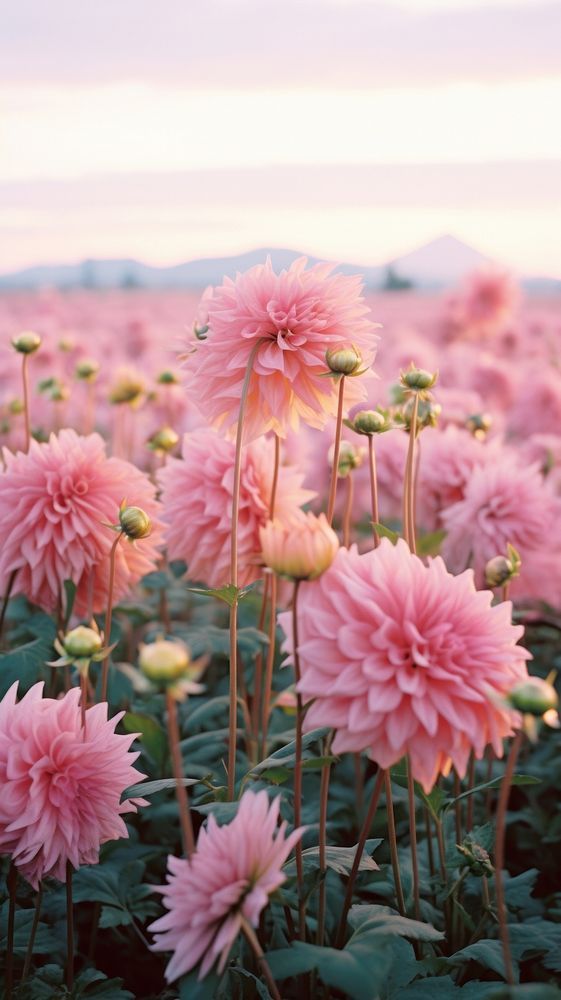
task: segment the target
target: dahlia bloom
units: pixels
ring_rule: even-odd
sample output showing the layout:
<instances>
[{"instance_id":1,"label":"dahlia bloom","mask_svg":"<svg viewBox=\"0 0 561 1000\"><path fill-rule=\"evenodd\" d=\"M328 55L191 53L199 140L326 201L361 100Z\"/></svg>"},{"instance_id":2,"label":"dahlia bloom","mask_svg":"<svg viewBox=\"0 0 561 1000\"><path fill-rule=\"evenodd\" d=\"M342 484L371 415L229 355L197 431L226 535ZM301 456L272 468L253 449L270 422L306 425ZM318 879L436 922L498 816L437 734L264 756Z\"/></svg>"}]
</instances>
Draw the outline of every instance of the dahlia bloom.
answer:
<instances>
[{"instance_id":1,"label":"dahlia bloom","mask_svg":"<svg viewBox=\"0 0 561 1000\"><path fill-rule=\"evenodd\" d=\"M552 367L548 368L540 368L527 371L523 386L509 416L508 428L511 433L523 439L535 434L548 434L561 425L561 389L558 371Z\"/></svg>"},{"instance_id":2,"label":"dahlia bloom","mask_svg":"<svg viewBox=\"0 0 561 1000\"><path fill-rule=\"evenodd\" d=\"M123 499L139 504L152 520L151 536L134 545L124 540L116 547L115 600L123 597L141 577L155 568L161 534L155 490L148 478L128 462L106 457L104 443L99 435L81 436L68 429L52 435L46 444L32 442L28 454L4 452L5 471L0 474L0 516L4 540L0 553L0 592L5 592L12 573L16 571L13 594L21 594L50 613L57 607L66 578L77 584L75 610L78 615L87 615L90 594L94 613L104 610L107 602L110 549L116 537L106 523L114 520Z\"/></svg>"},{"instance_id":3,"label":"dahlia bloom","mask_svg":"<svg viewBox=\"0 0 561 1000\"><path fill-rule=\"evenodd\" d=\"M277 276L269 260L238 275L235 281L227 278L208 300L208 333L188 361L186 375L187 390L206 417L214 423L230 427L237 423L243 382L251 355L255 349L243 428L248 438L273 430L284 438L291 427L297 429L301 420L320 429L337 409L338 382L326 376L326 352L329 348L354 346L359 352L367 369L373 363L378 338L362 296L361 277L332 274L333 264L317 264L306 270L306 258L301 258ZM364 379L353 379L346 383L346 400L349 405L365 397Z\"/></svg>"},{"instance_id":4,"label":"dahlia bloom","mask_svg":"<svg viewBox=\"0 0 561 1000\"><path fill-rule=\"evenodd\" d=\"M304 831L299 828L286 837L286 822L277 829L280 804L280 796L270 804L265 790L256 793L247 790L241 799L236 816L229 824L219 827L212 815L199 834L196 851L189 860L168 857L168 883L160 889L168 912L150 926L156 935L153 951L174 951L166 970L166 980L171 982L189 971L202 960L199 975L201 980L218 960L220 973L224 968L231 948L241 928L242 918L255 928L270 895L286 880L281 868Z\"/></svg>"},{"instance_id":5,"label":"dahlia bloom","mask_svg":"<svg viewBox=\"0 0 561 1000\"><path fill-rule=\"evenodd\" d=\"M321 513L318 517L309 512L285 522L270 519L260 530L262 553L264 563L278 574L295 580L316 579L330 566L339 547L338 537L329 524L325 515Z\"/></svg>"},{"instance_id":6,"label":"dahlia bloom","mask_svg":"<svg viewBox=\"0 0 561 1000\"><path fill-rule=\"evenodd\" d=\"M440 517L447 532L442 551L446 563L453 572L460 572L469 566L473 567L477 586L483 585L485 564L493 557L504 552L508 542L521 554L523 575L526 555L550 543L559 511L559 504L545 483L537 466L522 467L515 464L511 455L505 454L503 458L474 469L465 489L463 499L449 507Z\"/></svg>"},{"instance_id":7,"label":"dahlia bloom","mask_svg":"<svg viewBox=\"0 0 561 1000\"><path fill-rule=\"evenodd\" d=\"M495 459L500 452L500 443L493 441L488 443L479 440L466 430L450 425L443 430L429 428L424 431L419 442L420 463L417 495L419 523L427 530L434 530L441 526L440 519L444 510L463 499L474 469Z\"/></svg>"},{"instance_id":8,"label":"dahlia bloom","mask_svg":"<svg viewBox=\"0 0 561 1000\"><path fill-rule=\"evenodd\" d=\"M471 570L457 577L450 575L440 557L425 565L401 539L395 546L384 538L377 549L360 556L354 546L350 550L340 549L330 569L318 581L301 585L298 609L299 645L301 677L299 690L305 701L314 699L305 716L305 727L327 726L335 728L334 753L365 750L380 767L389 768L408 753L414 777L428 793L440 773L447 774L453 764L463 777L471 749L480 758L489 742L499 757L503 753L502 739L512 733L513 717L493 696L504 696L516 681L526 679L528 652L515 644L524 630L511 624L511 604L491 605L492 593L476 591ZM291 615L285 612L278 617L287 637L284 648L292 654L293 645Z\"/></svg>"},{"instance_id":9,"label":"dahlia bloom","mask_svg":"<svg viewBox=\"0 0 561 1000\"><path fill-rule=\"evenodd\" d=\"M43 683L36 683L20 701L16 700L17 686L15 682L0 703L0 853L8 853L23 876L36 888L43 877L51 875L65 882L67 860L76 870L81 864L97 864L100 846L107 841L129 836L122 814L136 811L137 804L146 804L142 799L121 801L122 791L145 777L132 766L139 754L129 751L135 735L118 735L114 729L124 712L108 720L106 701L87 709L85 728L81 725L80 690L74 687L59 700L42 697Z\"/></svg>"},{"instance_id":10,"label":"dahlia bloom","mask_svg":"<svg viewBox=\"0 0 561 1000\"><path fill-rule=\"evenodd\" d=\"M186 560L190 579L200 581L211 587L224 585L229 579L232 500L234 473L235 445L212 430L198 430L184 437L181 459L173 459L159 472L169 558ZM268 519L274 464L273 450L270 442L258 439L243 449L238 534L239 582L242 587L258 578L261 547L259 529ZM302 488L302 475L292 467L282 465L279 471L274 515L283 522L297 514L301 505L313 497L314 493Z\"/></svg>"}]
</instances>

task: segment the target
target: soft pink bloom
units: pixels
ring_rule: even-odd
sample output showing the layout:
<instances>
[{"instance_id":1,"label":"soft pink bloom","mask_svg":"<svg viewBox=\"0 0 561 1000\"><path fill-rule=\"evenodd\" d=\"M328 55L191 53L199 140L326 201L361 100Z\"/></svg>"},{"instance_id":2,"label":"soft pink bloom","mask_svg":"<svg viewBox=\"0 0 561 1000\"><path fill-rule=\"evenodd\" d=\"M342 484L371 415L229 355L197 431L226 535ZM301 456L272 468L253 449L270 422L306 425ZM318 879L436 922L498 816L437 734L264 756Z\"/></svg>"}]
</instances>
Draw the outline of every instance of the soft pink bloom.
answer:
<instances>
[{"instance_id":1,"label":"soft pink bloom","mask_svg":"<svg viewBox=\"0 0 561 1000\"><path fill-rule=\"evenodd\" d=\"M339 382L323 375L328 371L325 359L326 349L354 344L362 356L366 368L373 363L378 338L361 294L361 277L333 274L333 265L318 264L306 270L306 258L301 258L277 276L269 260L241 274L233 281L227 278L208 301L208 335L187 362L186 379L189 393L209 420L229 427L237 423L244 378L253 350L253 373L250 380L244 427L248 438L273 430L284 437L290 427L298 429L300 419L315 427L323 427L328 417L336 413ZM364 377L346 379L346 397L348 404L365 397Z\"/></svg>"},{"instance_id":2,"label":"soft pink bloom","mask_svg":"<svg viewBox=\"0 0 561 1000\"><path fill-rule=\"evenodd\" d=\"M539 433L532 436L521 443L519 454L522 462L533 465L537 463L549 486L557 495L561 495L561 434L547 433Z\"/></svg>"},{"instance_id":3,"label":"soft pink bloom","mask_svg":"<svg viewBox=\"0 0 561 1000\"><path fill-rule=\"evenodd\" d=\"M558 371L552 367L526 371L524 382L509 417L508 428L511 433L522 438L541 433L550 433L561 426L561 379Z\"/></svg>"},{"instance_id":4,"label":"soft pink bloom","mask_svg":"<svg viewBox=\"0 0 561 1000\"><path fill-rule=\"evenodd\" d=\"M511 624L511 604L491 605L492 593L476 591L471 571L454 578L439 557L427 565L411 554L405 541L394 545L382 538L379 548L360 556L355 547L340 550L329 570L316 581L301 585L298 607L299 646L301 675L299 689L305 701L314 699L305 716L305 727L327 726L335 728L334 752L364 751L384 769L409 753L414 776L428 793L439 773L447 774L452 764L463 777L471 749L480 758L489 742L500 757L503 738L512 732L513 717L493 697L505 694L517 680L526 678L527 651L516 645L524 630ZM278 618L287 636L285 648L292 653L291 614L283 613Z\"/></svg>"},{"instance_id":5,"label":"soft pink bloom","mask_svg":"<svg viewBox=\"0 0 561 1000\"><path fill-rule=\"evenodd\" d=\"M255 793L247 790L242 797L235 818L228 824L219 827L212 815L199 834L196 851L189 860L168 857L168 884L161 889L168 912L150 926L156 934L154 951L174 951L166 970L166 981L172 982L201 962L199 978L203 978L218 960L219 972L224 969L231 948L240 930L243 917L252 927L257 927L260 915L270 896L286 879L281 869L292 849L303 833L302 829L295 830L287 838L285 821L277 830L280 802L279 796L270 804L265 790Z\"/></svg>"},{"instance_id":6,"label":"soft pink bloom","mask_svg":"<svg viewBox=\"0 0 561 1000\"><path fill-rule=\"evenodd\" d=\"M497 333L513 314L520 301L520 290L512 275L493 266L487 266L470 274L465 280L462 289L448 302L450 330L454 333L483 336Z\"/></svg>"},{"instance_id":7,"label":"soft pink bloom","mask_svg":"<svg viewBox=\"0 0 561 1000\"><path fill-rule=\"evenodd\" d=\"M124 712L108 720L106 701L86 710L86 730L82 727L79 688L73 688L59 700L42 697L43 683L38 683L17 703L17 682L9 689L0 704L0 853L8 853L24 877L36 888L43 877L49 874L65 882L67 860L76 870L81 864L97 864L100 845L110 840L129 836L122 814L136 811L136 804L147 804L140 800L121 800L122 792L145 777L132 766L139 755L129 751L135 735L118 735L114 730Z\"/></svg>"},{"instance_id":8,"label":"soft pink bloom","mask_svg":"<svg viewBox=\"0 0 561 1000\"><path fill-rule=\"evenodd\" d=\"M462 500L475 468L495 460L500 453L500 444L496 441L479 441L468 431L450 425L443 430L428 428L423 431L419 439L419 470L417 496L418 522L426 530L431 531L441 527L441 517L446 508Z\"/></svg>"},{"instance_id":9,"label":"soft pink bloom","mask_svg":"<svg viewBox=\"0 0 561 1000\"><path fill-rule=\"evenodd\" d=\"M166 539L170 558L186 560L190 579L203 582L212 587L221 586L229 581L232 501L235 452L234 444L211 430L199 430L185 436L182 451L182 459L170 459L159 475L165 519L167 523ZM238 536L239 582L242 587L258 578L261 548L259 529L268 519L273 474L274 454L271 440L260 439L243 448ZM315 494L302 488L302 475L292 467L280 466L275 505L275 516L283 521L291 518Z\"/></svg>"},{"instance_id":10,"label":"soft pink bloom","mask_svg":"<svg viewBox=\"0 0 561 1000\"><path fill-rule=\"evenodd\" d=\"M94 613L105 609L107 601L110 550L116 536L106 524L117 522L119 504L126 498L128 504L141 507L152 520L152 535L133 545L124 539L117 545L114 599L122 598L142 576L155 568L161 534L155 490L149 479L130 463L105 456L105 444L97 433L83 438L70 429L51 436L47 444L32 443L28 454L4 451L5 471L0 474L0 519L3 531L3 542L0 552L0 592L5 592L12 573L16 571L13 594L23 594L32 602L49 611L54 610L60 600L64 581L71 578L77 586L75 610L78 615L87 614L90 594Z\"/></svg>"},{"instance_id":11,"label":"soft pink bloom","mask_svg":"<svg viewBox=\"0 0 561 1000\"><path fill-rule=\"evenodd\" d=\"M288 521L270 520L260 528L260 534L263 562L278 574L296 580L315 579L330 566L339 547L338 537L329 524L324 513L317 516L309 512L299 514Z\"/></svg>"},{"instance_id":12,"label":"soft pink bloom","mask_svg":"<svg viewBox=\"0 0 561 1000\"><path fill-rule=\"evenodd\" d=\"M442 551L446 563L453 572L460 572L470 566L474 569L477 586L483 585L485 564L494 556L504 554L508 542L517 549L522 559L522 574L527 553L549 544L559 515L559 505L545 483L537 466L522 466L515 463L511 455L505 453L503 457L475 469L465 489L463 499L449 507L442 515L443 526L447 532Z\"/></svg>"}]
</instances>

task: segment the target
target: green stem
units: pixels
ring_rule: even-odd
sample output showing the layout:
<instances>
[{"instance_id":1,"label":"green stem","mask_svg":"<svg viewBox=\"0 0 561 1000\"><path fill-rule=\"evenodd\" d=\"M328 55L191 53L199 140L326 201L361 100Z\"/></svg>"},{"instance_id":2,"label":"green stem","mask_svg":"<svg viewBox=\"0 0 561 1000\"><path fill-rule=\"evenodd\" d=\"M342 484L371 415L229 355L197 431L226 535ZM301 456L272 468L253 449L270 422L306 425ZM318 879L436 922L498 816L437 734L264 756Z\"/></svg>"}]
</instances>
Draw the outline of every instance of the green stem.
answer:
<instances>
[{"instance_id":1,"label":"green stem","mask_svg":"<svg viewBox=\"0 0 561 1000\"><path fill-rule=\"evenodd\" d=\"M332 526L335 504L338 475L338 470L341 440L345 381L345 376L341 374L339 382L338 407L337 413L333 459L327 514L327 520Z\"/></svg>"},{"instance_id":2,"label":"green stem","mask_svg":"<svg viewBox=\"0 0 561 1000\"><path fill-rule=\"evenodd\" d=\"M369 808L363 824L349 877L343 906L338 927L335 944L337 948L342 948L344 941L346 922L352 899L355 884L366 841L368 837L376 812L384 781L385 771L379 770L374 786Z\"/></svg>"}]
</instances>

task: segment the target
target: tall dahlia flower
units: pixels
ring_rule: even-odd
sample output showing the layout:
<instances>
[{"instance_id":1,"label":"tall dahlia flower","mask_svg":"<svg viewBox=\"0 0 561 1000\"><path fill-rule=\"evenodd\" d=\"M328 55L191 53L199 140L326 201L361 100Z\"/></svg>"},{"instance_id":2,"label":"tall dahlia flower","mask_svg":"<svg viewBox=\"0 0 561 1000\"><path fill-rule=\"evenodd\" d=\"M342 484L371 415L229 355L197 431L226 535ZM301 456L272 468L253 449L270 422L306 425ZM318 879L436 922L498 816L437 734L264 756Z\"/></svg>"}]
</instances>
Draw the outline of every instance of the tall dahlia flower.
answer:
<instances>
[{"instance_id":1,"label":"tall dahlia flower","mask_svg":"<svg viewBox=\"0 0 561 1000\"><path fill-rule=\"evenodd\" d=\"M129 836L122 814L134 812L143 799L120 801L124 790L145 777L132 766L139 755L129 751L135 735L118 735L114 729L124 712L108 720L106 701L86 710L85 729L82 725L79 688L73 688L61 699L42 698L43 684L37 682L18 703L16 682L0 702L0 852L8 853L23 876L36 888L43 877L51 875L65 882L67 861L76 869L81 865L97 863L100 846L107 841Z\"/></svg>"},{"instance_id":2,"label":"tall dahlia flower","mask_svg":"<svg viewBox=\"0 0 561 1000\"><path fill-rule=\"evenodd\" d=\"M235 445L212 430L198 430L184 437L181 459L173 459L159 472L169 557L187 561L190 579L200 581L212 587L224 585L229 580L232 497L234 477ZM242 452L242 462L238 541L240 586L244 586L258 578L261 548L259 530L268 520L274 461L271 441L257 440L250 443ZM313 497L314 493L302 488L302 475L293 467L281 465L279 472L274 515L281 521L289 520L298 513L301 506Z\"/></svg>"},{"instance_id":3,"label":"tall dahlia flower","mask_svg":"<svg viewBox=\"0 0 561 1000\"><path fill-rule=\"evenodd\" d=\"M242 797L236 816L229 824L219 827L212 815L199 834L196 851L189 860L168 857L168 883L160 889L168 912L150 926L156 935L153 951L174 951L166 970L166 980L172 982L201 962L199 978L203 978L217 962L219 971L224 969L231 948L245 920L255 928L270 896L286 879L281 868L304 831L299 828L286 837L286 822L277 829L280 804L280 796L270 804L265 790L255 793L247 790Z\"/></svg>"},{"instance_id":4,"label":"tall dahlia flower","mask_svg":"<svg viewBox=\"0 0 561 1000\"><path fill-rule=\"evenodd\" d=\"M361 277L333 274L333 264L317 264L306 270L306 258L300 258L277 276L269 260L237 276L235 281L227 278L208 300L208 332L187 364L186 378L189 394L211 422L229 427L237 422L243 383L247 367L254 350L244 426L247 437L255 437L272 429L284 438L289 428L298 428L299 420L321 429L337 409L338 382L324 375L327 370L325 358L327 349L355 345L367 369L373 363L378 338L361 294ZM364 378L347 380L346 399L348 405L365 397Z\"/></svg>"},{"instance_id":5,"label":"tall dahlia flower","mask_svg":"<svg viewBox=\"0 0 561 1000\"><path fill-rule=\"evenodd\" d=\"M428 793L440 773L447 774L452 764L463 777L471 749L480 758L489 742L500 757L503 737L512 734L513 717L493 696L504 696L516 681L526 678L527 651L516 645L524 630L511 624L509 603L492 606L492 593L475 591L471 570L454 578L439 557L426 566L401 539L395 547L385 538L377 549L360 556L355 547L340 550L330 568L316 581L301 585L298 608L299 646L301 677L299 689L305 701L313 700L305 716L305 727L327 726L335 728L334 752L364 751L384 769L409 753L413 775ZM278 617L286 635L285 650L292 652L292 616L285 612Z\"/></svg>"},{"instance_id":6,"label":"tall dahlia flower","mask_svg":"<svg viewBox=\"0 0 561 1000\"><path fill-rule=\"evenodd\" d=\"M47 443L32 442L28 454L4 452L5 471L0 474L0 520L2 524L3 542L0 551L0 592L5 592L15 571L12 593L22 595L49 612L57 607L65 579L71 579L77 586L75 610L79 615L87 614L91 596L91 611L103 611L107 601L110 549L116 537L105 523L115 521L122 500L142 507L153 523L151 536L134 545L123 539L116 551L115 598L119 599L145 574L155 568L161 534L155 490L148 477L126 461L106 457L104 443L99 435L81 436L68 429L52 435Z\"/></svg>"},{"instance_id":7,"label":"tall dahlia flower","mask_svg":"<svg viewBox=\"0 0 561 1000\"><path fill-rule=\"evenodd\" d=\"M442 523L447 533L443 545L442 553L446 563L453 572L459 572L470 566L474 569L476 583L481 586L484 580L484 567L488 560L505 551L508 542L517 549L522 559L523 575L525 555L550 544L552 535L559 536L556 528L559 512L559 502L550 491L537 466L517 466L508 452L501 458L475 469L465 489L463 499L453 504L442 513Z\"/></svg>"}]
</instances>

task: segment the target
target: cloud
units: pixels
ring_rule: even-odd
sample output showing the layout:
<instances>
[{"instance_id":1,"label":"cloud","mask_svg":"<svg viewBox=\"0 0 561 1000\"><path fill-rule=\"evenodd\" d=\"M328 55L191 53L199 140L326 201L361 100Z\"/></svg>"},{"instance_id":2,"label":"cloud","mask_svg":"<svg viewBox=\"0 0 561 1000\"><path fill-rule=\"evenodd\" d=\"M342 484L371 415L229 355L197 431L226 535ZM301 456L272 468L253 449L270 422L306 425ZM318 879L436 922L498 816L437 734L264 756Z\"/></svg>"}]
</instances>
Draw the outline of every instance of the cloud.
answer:
<instances>
[{"instance_id":1,"label":"cloud","mask_svg":"<svg viewBox=\"0 0 561 1000\"><path fill-rule=\"evenodd\" d=\"M97 0L93 3L78 3L74 0L18 0L3 19L0 41L0 80L95 84L131 79L192 88L272 88L303 87L372 88L463 79L501 80L554 74L559 71L559 34L561 30L561 4L554 2L510 3L425 6L416 2L335 2L312 0L159 0Z\"/></svg>"}]
</instances>

